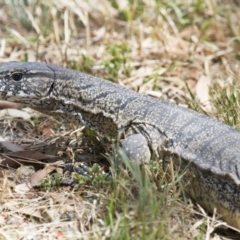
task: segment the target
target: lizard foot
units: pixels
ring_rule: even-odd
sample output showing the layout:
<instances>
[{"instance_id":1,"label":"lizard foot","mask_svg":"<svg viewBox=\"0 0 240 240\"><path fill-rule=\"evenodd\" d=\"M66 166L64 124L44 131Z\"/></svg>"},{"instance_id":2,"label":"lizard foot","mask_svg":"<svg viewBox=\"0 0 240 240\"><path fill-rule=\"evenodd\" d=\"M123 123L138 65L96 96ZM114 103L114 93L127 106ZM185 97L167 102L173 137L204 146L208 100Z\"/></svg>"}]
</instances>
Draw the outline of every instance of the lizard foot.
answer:
<instances>
[{"instance_id":1,"label":"lizard foot","mask_svg":"<svg viewBox=\"0 0 240 240\"><path fill-rule=\"evenodd\" d=\"M147 140L146 139L142 134L135 134L130 136L125 139L121 140L120 141L121 148L126 155L129 159L131 161L138 164L148 163L150 161L151 155L150 149L149 149ZM121 161L121 154L119 153L117 153L116 159L119 160L119 157Z\"/></svg>"}]
</instances>

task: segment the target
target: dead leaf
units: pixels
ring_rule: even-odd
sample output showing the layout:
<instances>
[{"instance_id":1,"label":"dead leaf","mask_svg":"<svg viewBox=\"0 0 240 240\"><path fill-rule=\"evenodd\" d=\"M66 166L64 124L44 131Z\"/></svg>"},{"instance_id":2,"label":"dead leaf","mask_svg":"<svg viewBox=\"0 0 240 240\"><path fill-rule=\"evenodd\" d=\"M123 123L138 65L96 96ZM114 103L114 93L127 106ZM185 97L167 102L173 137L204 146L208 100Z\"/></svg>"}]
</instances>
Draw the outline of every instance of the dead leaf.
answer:
<instances>
[{"instance_id":1,"label":"dead leaf","mask_svg":"<svg viewBox=\"0 0 240 240\"><path fill-rule=\"evenodd\" d=\"M48 127L44 127L46 128L42 128L41 132L43 136L49 136L47 137L52 136L55 134L52 128Z\"/></svg>"},{"instance_id":2,"label":"dead leaf","mask_svg":"<svg viewBox=\"0 0 240 240\"><path fill-rule=\"evenodd\" d=\"M48 195L48 197L53 199L53 201L57 203L61 203L61 204L63 203L67 205L68 207L68 209L72 206L76 207L75 206L75 200L71 198L67 197L64 195L59 193L51 192Z\"/></svg>"},{"instance_id":3,"label":"dead leaf","mask_svg":"<svg viewBox=\"0 0 240 240\"><path fill-rule=\"evenodd\" d=\"M55 135L55 133L53 129L54 129L56 124L54 123L56 122L49 121L48 122L44 122L43 124L38 127L38 132L44 136L51 136Z\"/></svg>"},{"instance_id":4,"label":"dead leaf","mask_svg":"<svg viewBox=\"0 0 240 240\"><path fill-rule=\"evenodd\" d=\"M20 146L10 142L6 141L0 136L0 143L7 149L13 152L22 151L25 149Z\"/></svg>"},{"instance_id":5,"label":"dead leaf","mask_svg":"<svg viewBox=\"0 0 240 240\"><path fill-rule=\"evenodd\" d=\"M23 105L18 103L8 102L10 101L5 101L1 100L0 103L0 109L8 109L10 108L19 109L23 108Z\"/></svg>"},{"instance_id":6,"label":"dead leaf","mask_svg":"<svg viewBox=\"0 0 240 240\"><path fill-rule=\"evenodd\" d=\"M93 36L92 40L93 38L93 41L98 41L102 39L106 33L106 29L104 25L103 27L102 27L98 29L96 29L92 31Z\"/></svg>"},{"instance_id":7,"label":"dead leaf","mask_svg":"<svg viewBox=\"0 0 240 240\"><path fill-rule=\"evenodd\" d=\"M43 218L41 214L41 211L37 209L34 209L30 207L31 208L26 209L22 209L21 213L22 211L22 213L36 218L41 219Z\"/></svg>"},{"instance_id":8,"label":"dead leaf","mask_svg":"<svg viewBox=\"0 0 240 240\"><path fill-rule=\"evenodd\" d=\"M0 190L1 189L2 190L6 188L7 186L8 181L8 177L5 173L5 171L1 169L0 172L1 186Z\"/></svg>"},{"instance_id":9,"label":"dead leaf","mask_svg":"<svg viewBox=\"0 0 240 240\"><path fill-rule=\"evenodd\" d=\"M5 225L6 223L6 219L2 216L0 216L0 225Z\"/></svg>"},{"instance_id":10,"label":"dead leaf","mask_svg":"<svg viewBox=\"0 0 240 240\"><path fill-rule=\"evenodd\" d=\"M198 81L197 80L196 89L196 95L202 105L202 107L205 111L209 112L212 111L212 107L210 102L209 93L209 86L211 83L211 79L210 77L205 75L201 75Z\"/></svg>"},{"instance_id":11,"label":"dead leaf","mask_svg":"<svg viewBox=\"0 0 240 240\"><path fill-rule=\"evenodd\" d=\"M56 170L57 167L51 166L46 166L45 168L38 171L33 174L30 181L31 182L31 186L35 186L36 185L47 176L47 175L55 170Z\"/></svg>"},{"instance_id":12,"label":"dead leaf","mask_svg":"<svg viewBox=\"0 0 240 240\"><path fill-rule=\"evenodd\" d=\"M57 230L56 232L55 230L55 237L58 239L63 239L64 237L64 233L61 231Z\"/></svg>"},{"instance_id":13,"label":"dead leaf","mask_svg":"<svg viewBox=\"0 0 240 240\"><path fill-rule=\"evenodd\" d=\"M21 118L26 120L30 120L31 119L31 115L25 111L16 109L11 109L11 108L9 109L4 109L0 110L0 117L2 118L4 117L8 118L6 117L15 118Z\"/></svg>"},{"instance_id":14,"label":"dead leaf","mask_svg":"<svg viewBox=\"0 0 240 240\"><path fill-rule=\"evenodd\" d=\"M30 182L26 182L28 183L24 183L16 185L14 189L16 193L20 194L24 194L28 192L30 189L31 191L32 186Z\"/></svg>"},{"instance_id":15,"label":"dead leaf","mask_svg":"<svg viewBox=\"0 0 240 240\"><path fill-rule=\"evenodd\" d=\"M52 155L47 155L42 153L38 151L29 150L25 150L23 151L19 151L10 153L6 153L5 155L11 157L17 157L22 159L37 160L45 160L51 158L56 158L56 156Z\"/></svg>"},{"instance_id":16,"label":"dead leaf","mask_svg":"<svg viewBox=\"0 0 240 240\"><path fill-rule=\"evenodd\" d=\"M7 166L9 167L16 168L25 163L38 164L42 162L43 160L47 160L56 158L58 156L51 155L47 155L37 151L29 150L25 150L23 151L14 152L10 153L5 153L3 156L2 154L3 158L1 161L1 165Z\"/></svg>"},{"instance_id":17,"label":"dead leaf","mask_svg":"<svg viewBox=\"0 0 240 240\"><path fill-rule=\"evenodd\" d=\"M27 207L26 207L19 209L19 212L23 214L31 216L36 218L41 219L43 218L41 214L41 211L40 210L36 208L32 208L31 206Z\"/></svg>"},{"instance_id":18,"label":"dead leaf","mask_svg":"<svg viewBox=\"0 0 240 240\"><path fill-rule=\"evenodd\" d=\"M4 157L0 160L0 164L3 166L7 166L13 168L18 168L21 164L19 161L9 157L5 156L2 156Z\"/></svg>"},{"instance_id":19,"label":"dead leaf","mask_svg":"<svg viewBox=\"0 0 240 240\"><path fill-rule=\"evenodd\" d=\"M57 169L56 167L56 172L60 174L63 174L63 168L58 167Z\"/></svg>"}]
</instances>

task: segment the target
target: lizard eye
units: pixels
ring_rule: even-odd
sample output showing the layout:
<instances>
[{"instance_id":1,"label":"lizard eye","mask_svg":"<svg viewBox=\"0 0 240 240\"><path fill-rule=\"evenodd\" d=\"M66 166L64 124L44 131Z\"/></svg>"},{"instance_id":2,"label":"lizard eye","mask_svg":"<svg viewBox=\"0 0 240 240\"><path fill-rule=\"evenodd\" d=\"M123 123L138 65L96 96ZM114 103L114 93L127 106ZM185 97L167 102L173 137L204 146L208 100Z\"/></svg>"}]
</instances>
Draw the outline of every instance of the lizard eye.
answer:
<instances>
[{"instance_id":1,"label":"lizard eye","mask_svg":"<svg viewBox=\"0 0 240 240\"><path fill-rule=\"evenodd\" d=\"M23 74L18 72L16 72L11 75L13 80L16 81L20 81L22 78Z\"/></svg>"}]
</instances>

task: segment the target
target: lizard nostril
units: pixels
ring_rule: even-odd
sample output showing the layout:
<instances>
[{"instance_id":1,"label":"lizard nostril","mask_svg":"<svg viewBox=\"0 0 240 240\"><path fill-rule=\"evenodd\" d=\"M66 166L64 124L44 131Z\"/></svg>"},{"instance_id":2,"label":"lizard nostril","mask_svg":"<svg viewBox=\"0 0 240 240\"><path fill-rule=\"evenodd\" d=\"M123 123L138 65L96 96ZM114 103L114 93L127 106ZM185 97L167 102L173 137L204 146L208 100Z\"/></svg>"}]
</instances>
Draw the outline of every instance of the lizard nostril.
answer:
<instances>
[{"instance_id":1,"label":"lizard nostril","mask_svg":"<svg viewBox=\"0 0 240 240\"><path fill-rule=\"evenodd\" d=\"M21 73L17 72L15 73L14 73L11 75L13 80L18 81L20 81L22 78L23 74Z\"/></svg>"}]
</instances>

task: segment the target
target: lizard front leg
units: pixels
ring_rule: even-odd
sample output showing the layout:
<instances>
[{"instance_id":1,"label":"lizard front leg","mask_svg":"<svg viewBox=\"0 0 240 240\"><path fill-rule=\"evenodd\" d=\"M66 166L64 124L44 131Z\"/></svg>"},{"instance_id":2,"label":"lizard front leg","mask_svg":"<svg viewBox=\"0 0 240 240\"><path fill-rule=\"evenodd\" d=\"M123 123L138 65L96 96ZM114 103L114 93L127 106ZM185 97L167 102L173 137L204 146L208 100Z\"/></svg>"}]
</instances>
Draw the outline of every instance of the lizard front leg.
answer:
<instances>
[{"instance_id":1,"label":"lizard front leg","mask_svg":"<svg viewBox=\"0 0 240 240\"><path fill-rule=\"evenodd\" d=\"M127 138L120 140L120 146L123 151L129 159L132 162L140 164L149 162L151 157L151 152L149 148L148 143L145 137L141 134L136 134L132 135L127 137Z\"/></svg>"}]
</instances>

